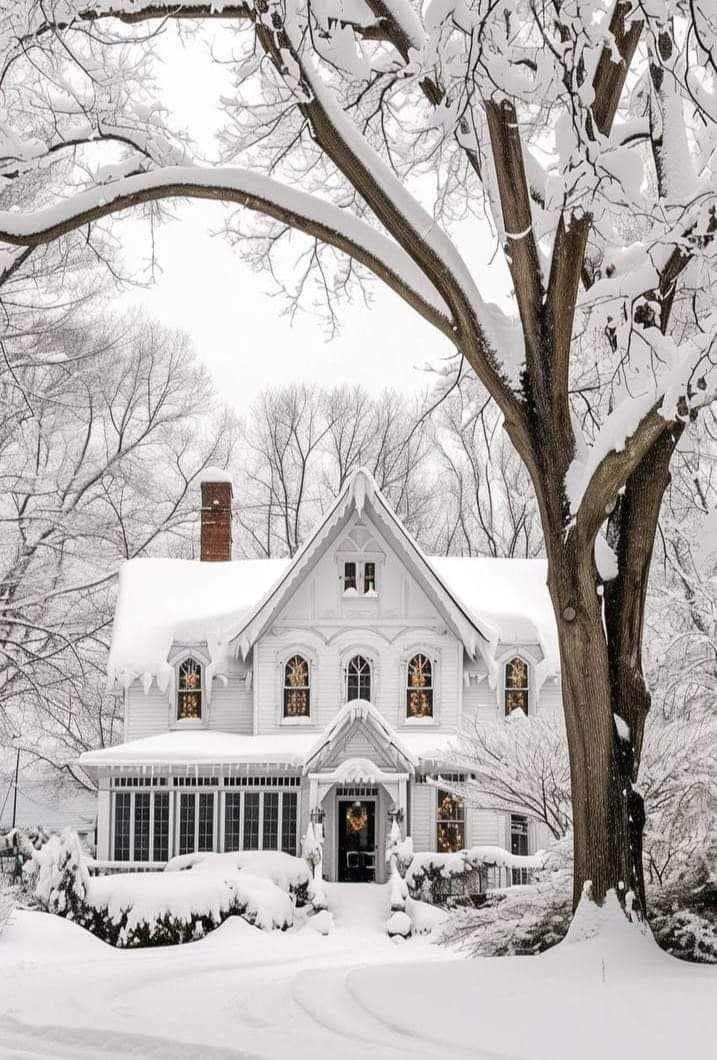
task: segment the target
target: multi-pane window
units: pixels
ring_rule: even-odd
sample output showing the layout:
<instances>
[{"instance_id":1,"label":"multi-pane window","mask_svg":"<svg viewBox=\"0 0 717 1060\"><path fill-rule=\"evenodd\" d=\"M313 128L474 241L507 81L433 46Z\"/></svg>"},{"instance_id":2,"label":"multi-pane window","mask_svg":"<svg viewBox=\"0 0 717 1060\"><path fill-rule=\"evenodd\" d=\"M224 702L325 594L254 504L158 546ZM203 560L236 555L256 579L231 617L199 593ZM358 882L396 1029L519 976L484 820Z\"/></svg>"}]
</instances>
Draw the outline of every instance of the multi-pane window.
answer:
<instances>
[{"instance_id":1,"label":"multi-pane window","mask_svg":"<svg viewBox=\"0 0 717 1060\"><path fill-rule=\"evenodd\" d=\"M282 826L281 847L282 851L294 855L296 854L297 840L297 794L294 792L284 792L282 795Z\"/></svg>"},{"instance_id":2,"label":"multi-pane window","mask_svg":"<svg viewBox=\"0 0 717 1060\"><path fill-rule=\"evenodd\" d=\"M284 683L284 717L310 717L310 688L309 665L308 661L299 655L295 655L285 664Z\"/></svg>"},{"instance_id":3,"label":"multi-pane window","mask_svg":"<svg viewBox=\"0 0 717 1060\"><path fill-rule=\"evenodd\" d=\"M178 853L182 855L195 852L195 836L196 802L194 793L182 793L179 798L180 803L179 826L179 836Z\"/></svg>"},{"instance_id":4,"label":"multi-pane window","mask_svg":"<svg viewBox=\"0 0 717 1060\"><path fill-rule=\"evenodd\" d=\"M344 563L343 588L344 592L357 593L357 565L355 561L348 561Z\"/></svg>"},{"instance_id":5,"label":"multi-pane window","mask_svg":"<svg viewBox=\"0 0 717 1060\"><path fill-rule=\"evenodd\" d=\"M214 793L201 792L198 796L198 822L197 851L212 851L214 846Z\"/></svg>"},{"instance_id":6,"label":"multi-pane window","mask_svg":"<svg viewBox=\"0 0 717 1060\"><path fill-rule=\"evenodd\" d=\"M375 562L364 562L363 589L364 594L375 594L376 590L376 567Z\"/></svg>"},{"instance_id":7,"label":"multi-pane window","mask_svg":"<svg viewBox=\"0 0 717 1060\"><path fill-rule=\"evenodd\" d=\"M369 701L371 700L371 665L363 656L357 655L350 659L347 668L347 701L359 699Z\"/></svg>"},{"instance_id":8,"label":"multi-pane window","mask_svg":"<svg viewBox=\"0 0 717 1060\"><path fill-rule=\"evenodd\" d=\"M529 840L528 819L525 815L512 814L510 819L511 839L511 854L527 857L529 850ZM527 884L529 880L529 872L527 868L512 868L512 884Z\"/></svg>"},{"instance_id":9,"label":"multi-pane window","mask_svg":"<svg viewBox=\"0 0 717 1060\"><path fill-rule=\"evenodd\" d=\"M431 662L425 654L417 654L409 660L407 672L407 687L406 712L408 718L424 718L433 716L433 670Z\"/></svg>"},{"instance_id":10,"label":"multi-pane window","mask_svg":"<svg viewBox=\"0 0 717 1060\"><path fill-rule=\"evenodd\" d=\"M225 795L224 832L224 849L228 852L241 850L241 792L230 792Z\"/></svg>"},{"instance_id":11,"label":"multi-pane window","mask_svg":"<svg viewBox=\"0 0 717 1060\"><path fill-rule=\"evenodd\" d=\"M177 720L200 720L202 715L202 666L192 658L188 658L180 664L178 673L177 710Z\"/></svg>"},{"instance_id":12,"label":"multi-pane window","mask_svg":"<svg viewBox=\"0 0 717 1060\"><path fill-rule=\"evenodd\" d=\"M169 824L170 796L168 792L145 788L145 790L114 791L113 797L114 836L113 847L114 860L147 862L152 861L164 862L168 860L170 847ZM128 786L126 777L121 779L122 784ZM121 781L115 781L118 787Z\"/></svg>"},{"instance_id":13,"label":"multi-pane window","mask_svg":"<svg viewBox=\"0 0 717 1060\"><path fill-rule=\"evenodd\" d=\"M244 797L244 836L243 849L248 850L255 850L259 848L260 793L256 792L245 792Z\"/></svg>"},{"instance_id":14,"label":"multi-pane window","mask_svg":"<svg viewBox=\"0 0 717 1060\"><path fill-rule=\"evenodd\" d=\"M262 841L262 848L266 850L277 850L278 842L279 800L279 792L264 792L263 804Z\"/></svg>"},{"instance_id":15,"label":"multi-pane window","mask_svg":"<svg viewBox=\"0 0 717 1060\"><path fill-rule=\"evenodd\" d=\"M438 789L437 794L437 848L438 853L454 853L465 848L465 826L464 801L461 797L449 792Z\"/></svg>"},{"instance_id":16,"label":"multi-pane window","mask_svg":"<svg viewBox=\"0 0 717 1060\"><path fill-rule=\"evenodd\" d=\"M151 792L136 792L134 798L134 839L133 856L135 861L148 861L150 857L150 806Z\"/></svg>"},{"instance_id":17,"label":"multi-pane window","mask_svg":"<svg viewBox=\"0 0 717 1060\"><path fill-rule=\"evenodd\" d=\"M114 860L121 861L130 859L131 798L131 792L117 792L114 797Z\"/></svg>"},{"instance_id":18,"label":"multi-pane window","mask_svg":"<svg viewBox=\"0 0 717 1060\"><path fill-rule=\"evenodd\" d=\"M154 830L153 861L166 861L169 857L169 792L155 792L153 796L154 802Z\"/></svg>"},{"instance_id":19,"label":"multi-pane window","mask_svg":"<svg viewBox=\"0 0 717 1060\"><path fill-rule=\"evenodd\" d=\"M518 656L508 662L505 667L505 713L507 717L513 710L519 709L528 715L529 685L528 664Z\"/></svg>"}]
</instances>

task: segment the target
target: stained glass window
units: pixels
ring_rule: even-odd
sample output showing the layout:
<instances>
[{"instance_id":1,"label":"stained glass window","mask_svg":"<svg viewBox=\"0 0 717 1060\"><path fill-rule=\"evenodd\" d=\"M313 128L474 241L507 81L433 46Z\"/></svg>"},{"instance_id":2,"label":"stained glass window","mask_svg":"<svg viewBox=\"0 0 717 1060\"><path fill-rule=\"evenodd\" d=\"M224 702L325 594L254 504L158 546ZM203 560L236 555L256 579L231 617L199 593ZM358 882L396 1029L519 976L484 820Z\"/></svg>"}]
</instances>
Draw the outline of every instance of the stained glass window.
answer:
<instances>
[{"instance_id":1,"label":"stained glass window","mask_svg":"<svg viewBox=\"0 0 717 1060\"><path fill-rule=\"evenodd\" d=\"M424 654L417 654L408 662L407 681L407 718L433 717L433 674L431 661Z\"/></svg>"},{"instance_id":2,"label":"stained glass window","mask_svg":"<svg viewBox=\"0 0 717 1060\"><path fill-rule=\"evenodd\" d=\"M453 853L464 849L465 845L464 829L465 825L464 810L464 802L461 797L443 790L437 790L437 844L436 848L439 853Z\"/></svg>"},{"instance_id":3,"label":"stained glass window","mask_svg":"<svg viewBox=\"0 0 717 1060\"><path fill-rule=\"evenodd\" d=\"M522 659L516 656L505 665L505 715L509 715L513 710L520 709L527 715L528 711L529 692L528 675L528 664Z\"/></svg>"},{"instance_id":4,"label":"stained glass window","mask_svg":"<svg viewBox=\"0 0 717 1060\"><path fill-rule=\"evenodd\" d=\"M357 655L349 661L347 669L347 701L359 699L371 702L371 669L370 664L363 656Z\"/></svg>"},{"instance_id":5,"label":"stained glass window","mask_svg":"<svg viewBox=\"0 0 717 1060\"><path fill-rule=\"evenodd\" d=\"M178 676L178 697L177 714L178 720L196 720L201 719L202 709L202 669L200 664L191 657L180 664Z\"/></svg>"},{"instance_id":6,"label":"stained glass window","mask_svg":"<svg viewBox=\"0 0 717 1060\"><path fill-rule=\"evenodd\" d=\"M308 661L299 655L295 655L286 663L285 670L284 693L284 717L308 717L310 713L310 697L309 666Z\"/></svg>"}]
</instances>

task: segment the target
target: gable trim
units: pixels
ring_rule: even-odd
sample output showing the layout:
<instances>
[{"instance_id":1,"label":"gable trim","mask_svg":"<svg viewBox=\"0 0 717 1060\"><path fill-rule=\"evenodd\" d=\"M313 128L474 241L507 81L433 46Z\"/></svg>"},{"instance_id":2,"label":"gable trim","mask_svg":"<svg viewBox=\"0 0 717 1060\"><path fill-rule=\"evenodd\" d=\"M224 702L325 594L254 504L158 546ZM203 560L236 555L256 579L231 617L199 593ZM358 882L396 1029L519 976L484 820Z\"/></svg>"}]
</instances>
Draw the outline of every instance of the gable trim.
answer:
<instances>
[{"instance_id":1,"label":"gable trim","mask_svg":"<svg viewBox=\"0 0 717 1060\"><path fill-rule=\"evenodd\" d=\"M417 579L421 587L447 623L463 643L471 659L483 653L483 642L487 645L496 639L496 631L469 614L451 592L386 501L369 472L360 468L348 481L336 502L323 521L295 556L282 578L259 603L240 628L229 635L229 642L236 642L236 653L245 659L253 646L298 586L310 569L318 552L328 547L339 534L344 524L355 510L361 519L367 506L391 546Z\"/></svg>"}]
</instances>

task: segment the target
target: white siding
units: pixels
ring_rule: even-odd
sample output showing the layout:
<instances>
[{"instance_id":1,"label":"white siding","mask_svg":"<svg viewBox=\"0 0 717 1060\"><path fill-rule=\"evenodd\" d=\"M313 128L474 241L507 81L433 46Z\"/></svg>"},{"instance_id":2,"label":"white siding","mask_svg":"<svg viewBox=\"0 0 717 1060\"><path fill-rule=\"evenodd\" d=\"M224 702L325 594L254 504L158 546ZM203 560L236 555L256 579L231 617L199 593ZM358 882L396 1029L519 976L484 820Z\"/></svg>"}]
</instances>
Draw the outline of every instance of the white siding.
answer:
<instances>
[{"instance_id":1,"label":"white siding","mask_svg":"<svg viewBox=\"0 0 717 1060\"><path fill-rule=\"evenodd\" d=\"M211 703L204 703L206 728L229 732L252 733L252 694L246 687L243 668L231 661L226 685L218 678L214 680ZM135 680L127 692L125 711L125 741L133 740L160 734L175 726L175 708L167 691L160 691L154 684L146 694L140 682Z\"/></svg>"},{"instance_id":2,"label":"white siding","mask_svg":"<svg viewBox=\"0 0 717 1060\"><path fill-rule=\"evenodd\" d=\"M435 850L435 791L432 785L426 784L411 785L410 796L411 833L415 852Z\"/></svg>"}]
</instances>

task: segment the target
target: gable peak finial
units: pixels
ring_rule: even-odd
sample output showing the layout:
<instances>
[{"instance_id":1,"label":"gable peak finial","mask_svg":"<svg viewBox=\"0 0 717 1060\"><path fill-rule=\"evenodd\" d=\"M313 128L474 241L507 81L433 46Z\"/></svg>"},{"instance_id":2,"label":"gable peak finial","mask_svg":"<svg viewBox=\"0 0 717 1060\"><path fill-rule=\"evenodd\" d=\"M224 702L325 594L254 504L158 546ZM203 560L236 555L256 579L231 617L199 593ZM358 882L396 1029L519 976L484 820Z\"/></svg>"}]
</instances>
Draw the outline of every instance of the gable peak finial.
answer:
<instances>
[{"instance_id":1,"label":"gable peak finial","mask_svg":"<svg viewBox=\"0 0 717 1060\"><path fill-rule=\"evenodd\" d=\"M367 498L372 498L376 489L375 481L370 471L364 467L360 467L354 473L351 480L350 487L354 505L358 514L359 518L363 515L364 506Z\"/></svg>"}]
</instances>

